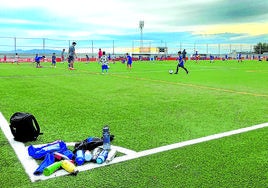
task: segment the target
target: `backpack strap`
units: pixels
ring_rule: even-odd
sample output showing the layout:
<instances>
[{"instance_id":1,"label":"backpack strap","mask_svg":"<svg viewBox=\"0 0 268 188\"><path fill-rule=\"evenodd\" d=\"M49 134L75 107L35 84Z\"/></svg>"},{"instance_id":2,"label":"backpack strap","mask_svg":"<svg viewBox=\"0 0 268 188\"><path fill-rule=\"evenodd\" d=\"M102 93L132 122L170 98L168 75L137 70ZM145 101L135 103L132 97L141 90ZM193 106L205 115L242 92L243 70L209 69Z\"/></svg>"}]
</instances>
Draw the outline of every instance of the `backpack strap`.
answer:
<instances>
[{"instance_id":1,"label":"backpack strap","mask_svg":"<svg viewBox=\"0 0 268 188\"><path fill-rule=\"evenodd\" d=\"M32 119L34 122L35 126L37 130L37 135L35 136L41 135L44 133L40 133L40 127L35 117L32 115Z\"/></svg>"},{"instance_id":2,"label":"backpack strap","mask_svg":"<svg viewBox=\"0 0 268 188\"><path fill-rule=\"evenodd\" d=\"M10 123L10 129L14 137L16 136L16 133L15 128L12 123L11 125Z\"/></svg>"},{"instance_id":3,"label":"backpack strap","mask_svg":"<svg viewBox=\"0 0 268 188\"><path fill-rule=\"evenodd\" d=\"M22 115L22 113L21 112L17 112L13 114L10 118L10 129L14 137L16 137L17 136L16 127L14 123L15 120L16 122L17 117Z\"/></svg>"}]
</instances>

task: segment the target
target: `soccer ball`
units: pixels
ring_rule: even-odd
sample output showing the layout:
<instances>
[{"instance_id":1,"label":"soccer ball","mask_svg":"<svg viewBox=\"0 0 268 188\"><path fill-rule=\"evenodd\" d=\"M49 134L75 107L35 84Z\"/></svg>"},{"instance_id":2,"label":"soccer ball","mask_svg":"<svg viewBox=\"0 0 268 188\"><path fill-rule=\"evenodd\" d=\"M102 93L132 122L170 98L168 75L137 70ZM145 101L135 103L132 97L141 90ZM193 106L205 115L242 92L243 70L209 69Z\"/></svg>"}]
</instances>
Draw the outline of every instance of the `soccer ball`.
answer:
<instances>
[{"instance_id":1,"label":"soccer ball","mask_svg":"<svg viewBox=\"0 0 268 188\"><path fill-rule=\"evenodd\" d=\"M169 74L173 74L173 70L169 70Z\"/></svg>"}]
</instances>

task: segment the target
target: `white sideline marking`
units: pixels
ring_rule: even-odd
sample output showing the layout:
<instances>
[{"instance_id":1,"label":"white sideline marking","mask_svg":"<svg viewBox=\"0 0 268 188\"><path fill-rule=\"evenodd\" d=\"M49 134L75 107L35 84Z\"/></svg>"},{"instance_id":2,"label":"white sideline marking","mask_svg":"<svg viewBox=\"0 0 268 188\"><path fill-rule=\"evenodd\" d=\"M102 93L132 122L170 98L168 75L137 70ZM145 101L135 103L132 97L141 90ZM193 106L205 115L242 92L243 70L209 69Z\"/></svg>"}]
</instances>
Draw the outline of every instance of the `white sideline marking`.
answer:
<instances>
[{"instance_id":1,"label":"white sideline marking","mask_svg":"<svg viewBox=\"0 0 268 188\"><path fill-rule=\"evenodd\" d=\"M105 166L138 158L158 153L187 146L204 142L221 138L254 130L266 127L268 127L268 123L264 123L262 124L256 125L249 127L239 129L221 133L190 140L168 145L151 149L138 152L117 146L111 146L112 149L117 149L118 152L125 154L125 155L118 157L114 158L114 160L109 163L104 163L100 165L93 163L85 163L84 165L76 167L80 171L84 171ZM23 143L14 141L13 136L9 128L9 124L0 111L0 126L2 130L9 142L23 166L31 181L33 182L41 180L44 180L60 176L67 175L69 174L65 170L61 170L57 171L50 176L46 176L42 175L38 176L33 175L33 172L37 169L38 165L37 162L28 155L27 147ZM75 143L65 143L69 146L73 146Z\"/></svg>"}]
</instances>

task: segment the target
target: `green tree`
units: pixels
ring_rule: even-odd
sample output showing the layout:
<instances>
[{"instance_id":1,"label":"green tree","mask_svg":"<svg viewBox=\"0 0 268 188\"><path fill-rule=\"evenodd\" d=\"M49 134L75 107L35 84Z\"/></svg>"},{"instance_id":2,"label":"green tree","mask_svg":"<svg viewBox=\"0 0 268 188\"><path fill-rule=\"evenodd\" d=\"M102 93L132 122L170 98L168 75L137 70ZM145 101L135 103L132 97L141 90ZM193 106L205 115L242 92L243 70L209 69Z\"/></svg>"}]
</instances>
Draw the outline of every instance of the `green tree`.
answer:
<instances>
[{"instance_id":1,"label":"green tree","mask_svg":"<svg viewBox=\"0 0 268 188\"><path fill-rule=\"evenodd\" d=\"M259 42L258 44L254 46L254 52L259 54L263 54L264 52L268 52L268 43L263 43Z\"/></svg>"}]
</instances>

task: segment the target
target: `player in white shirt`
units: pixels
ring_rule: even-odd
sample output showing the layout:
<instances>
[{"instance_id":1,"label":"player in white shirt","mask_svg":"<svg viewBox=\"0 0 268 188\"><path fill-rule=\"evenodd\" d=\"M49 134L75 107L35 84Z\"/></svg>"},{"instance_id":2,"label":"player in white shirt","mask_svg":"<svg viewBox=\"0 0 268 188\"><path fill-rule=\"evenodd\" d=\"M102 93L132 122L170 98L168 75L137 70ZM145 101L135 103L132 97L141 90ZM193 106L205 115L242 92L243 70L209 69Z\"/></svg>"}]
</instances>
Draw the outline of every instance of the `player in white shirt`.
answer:
<instances>
[{"instance_id":1,"label":"player in white shirt","mask_svg":"<svg viewBox=\"0 0 268 188\"><path fill-rule=\"evenodd\" d=\"M100 62L102 66L102 72L103 74L105 70L107 74L108 70L109 66L108 68L109 61L108 57L105 55L105 51L103 51L103 53L100 59Z\"/></svg>"}]
</instances>

